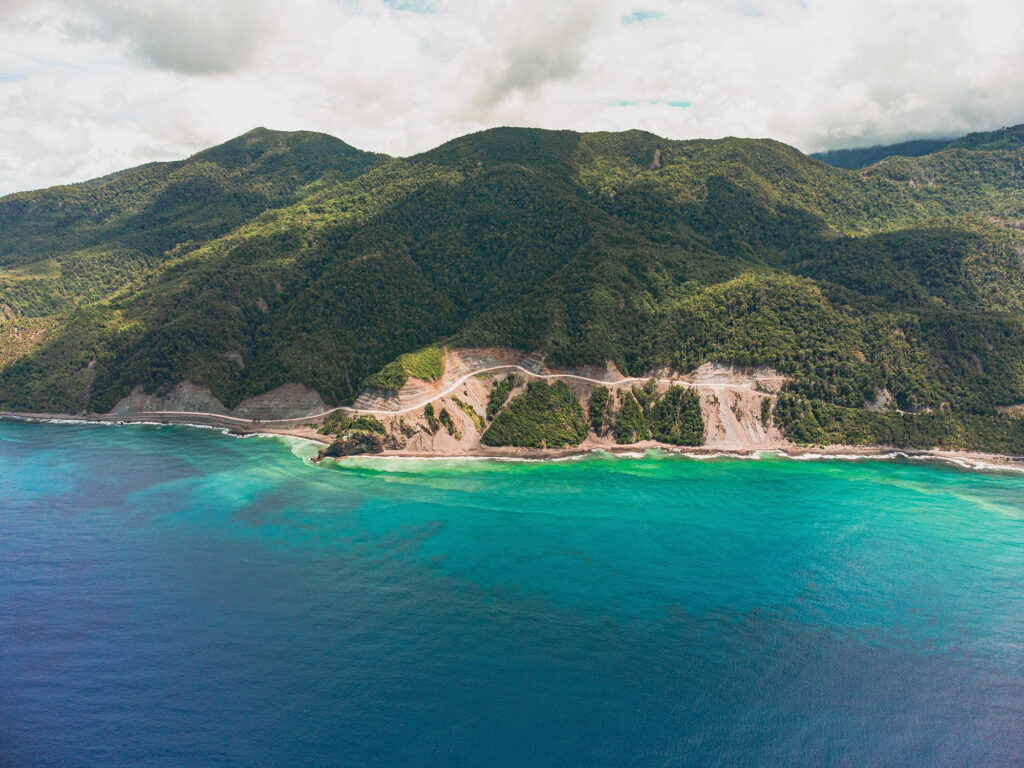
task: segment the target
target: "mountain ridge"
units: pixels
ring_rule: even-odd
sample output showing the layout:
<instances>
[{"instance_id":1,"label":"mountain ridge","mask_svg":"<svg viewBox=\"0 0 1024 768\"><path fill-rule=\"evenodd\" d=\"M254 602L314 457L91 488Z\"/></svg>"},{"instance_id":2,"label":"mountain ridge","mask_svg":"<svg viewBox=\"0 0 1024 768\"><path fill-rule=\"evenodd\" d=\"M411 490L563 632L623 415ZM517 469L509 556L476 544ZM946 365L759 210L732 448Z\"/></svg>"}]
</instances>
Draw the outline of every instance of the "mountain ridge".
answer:
<instances>
[{"instance_id":1,"label":"mountain ridge","mask_svg":"<svg viewBox=\"0 0 1024 768\"><path fill-rule=\"evenodd\" d=\"M689 371L708 361L776 367L792 379L786 394L808 404L817 425L793 432L830 441L848 437L828 407L860 413L885 390L904 413L949 411L998 419L998 409L1024 402L1023 252L1015 221L1024 217L1021 157L1013 129L918 158L890 157L858 172L832 168L772 140L735 139L672 141L641 131L596 134L500 127L464 136L407 159L364 153L324 134L253 131L179 163L171 172L139 171L150 187L119 180L99 199L49 190L40 209L11 210L17 196L0 198L0 223L18 220L0 234L0 350L0 404L12 409L104 412L137 386L156 396L187 380L209 388L228 407L292 381L314 389L330 404L350 403L362 390L362 382L399 355L433 344L537 350L557 366L614 363L628 374L666 365ZM786 417L811 422L805 411L791 408ZM61 202L81 210L70 219Z\"/></svg>"}]
</instances>

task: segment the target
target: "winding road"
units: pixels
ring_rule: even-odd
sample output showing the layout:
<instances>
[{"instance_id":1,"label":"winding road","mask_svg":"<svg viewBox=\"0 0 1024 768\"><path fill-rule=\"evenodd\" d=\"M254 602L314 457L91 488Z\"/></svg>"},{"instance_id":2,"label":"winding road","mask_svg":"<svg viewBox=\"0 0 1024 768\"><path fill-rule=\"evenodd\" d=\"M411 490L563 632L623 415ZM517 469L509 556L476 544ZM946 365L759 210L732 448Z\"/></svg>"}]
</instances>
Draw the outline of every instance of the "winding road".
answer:
<instances>
[{"instance_id":1,"label":"winding road","mask_svg":"<svg viewBox=\"0 0 1024 768\"><path fill-rule=\"evenodd\" d=\"M602 380L575 374L562 373L540 374L516 364L504 364L470 371L459 378L445 390L431 395L413 405L398 409L358 409L346 406L331 408L322 412L288 419L256 420L207 412L163 411L141 411L125 416L134 417L146 416L159 417L199 417L224 421L256 427L287 427L317 420L339 410L358 415L398 416L420 410L428 403L451 394L469 379L482 373L509 372L517 371L536 379L571 379L602 386L615 386L649 381L651 377L624 377L614 381ZM714 389L752 390L750 383L706 382L692 382L676 378L657 378L659 383L698 389ZM785 380L784 376L759 376L758 381Z\"/></svg>"}]
</instances>

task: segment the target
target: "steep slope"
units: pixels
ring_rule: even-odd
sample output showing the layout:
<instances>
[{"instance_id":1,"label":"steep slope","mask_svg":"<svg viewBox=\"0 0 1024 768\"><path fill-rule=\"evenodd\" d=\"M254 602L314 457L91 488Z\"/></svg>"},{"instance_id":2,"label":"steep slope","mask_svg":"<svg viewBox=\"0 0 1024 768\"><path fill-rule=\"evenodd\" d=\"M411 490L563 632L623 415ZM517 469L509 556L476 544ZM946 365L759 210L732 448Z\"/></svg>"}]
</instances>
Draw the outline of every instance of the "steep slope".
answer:
<instances>
[{"instance_id":1,"label":"steep slope","mask_svg":"<svg viewBox=\"0 0 1024 768\"><path fill-rule=\"evenodd\" d=\"M709 361L776 368L791 378L787 396L860 413L884 393L892 407L910 413L945 411L1001 420L997 408L1024 403L1024 232L1012 223L1024 216L1024 153L1006 134L918 158L890 157L859 173L828 167L778 142L762 140L672 141L639 131L594 134L503 128L465 136L413 158L386 159L364 154L326 137L249 134L160 173L216 173L226 186L212 196L184 191L170 216L150 201L167 198L170 182L143 182L157 171L145 166L132 184L115 177L97 181L96 211L81 229L61 220L59 206L25 209L5 243L21 243L0 284L0 301L13 317L0 325L0 343L13 350L0 369L0 403L12 408L104 412L134 388L165 394L184 380L207 387L228 407L292 381L312 387L329 403L352 402L368 377L401 354L435 344L514 348L543 353L551 366L615 363L625 373L639 376L662 365L688 372ZM27 309L28 285L53 301L44 255L53 254L63 280L89 273L70 259L89 237L151 257L105 293L64 301L49 312ZM843 431L807 428L807 409L786 407L783 426L832 441ZM139 202L118 206L116 190ZM191 226L201 237L179 240Z\"/></svg>"}]
</instances>

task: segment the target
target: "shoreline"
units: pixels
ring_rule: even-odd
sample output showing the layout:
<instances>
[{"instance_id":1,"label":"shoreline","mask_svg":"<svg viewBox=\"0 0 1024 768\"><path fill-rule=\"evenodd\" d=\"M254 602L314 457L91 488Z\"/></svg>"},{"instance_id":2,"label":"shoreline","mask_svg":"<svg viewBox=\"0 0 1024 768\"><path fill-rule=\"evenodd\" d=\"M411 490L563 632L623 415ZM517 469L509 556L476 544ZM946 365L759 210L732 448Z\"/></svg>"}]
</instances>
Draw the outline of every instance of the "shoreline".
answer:
<instances>
[{"instance_id":1,"label":"shoreline","mask_svg":"<svg viewBox=\"0 0 1024 768\"><path fill-rule=\"evenodd\" d=\"M892 446L852 446L848 445L776 447L772 448L732 449L680 446L648 442L652 444L542 450L516 448L501 452L494 451L451 454L387 451L375 454L363 454L330 459L338 464L349 460L372 459L386 459L432 461L461 460L484 460L517 462L572 461L599 454L620 458L643 458L654 450L672 456L699 460L729 459L756 460L766 456L774 456L796 461L868 460L887 461L903 459L913 461L931 461L949 464L971 471L1003 471L1024 473L1024 457L958 450L901 448Z\"/></svg>"},{"instance_id":2,"label":"shoreline","mask_svg":"<svg viewBox=\"0 0 1024 768\"><path fill-rule=\"evenodd\" d=\"M645 441L640 444L539 449L509 447L460 452L425 452L393 450L330 459L335 463L365 459L444 460L483 460L532 462L577 460L595 454L603 454L621 458L642 458L654 450L699 461L720 458L758 459L762 456L777 456L795 460L886 460L937 461L975 471L992 470L1024 473L1024 456L1020 456L961 450L904 448L893 446L830 445L826 446L789 446L731 449L681 446ZM178 420L166 417L156 419L28 412L0 411L0 419L53 424L91 424L107 426L143 425L148 426L175 426L215 430L232 437L257 437L297 439L318 446L328 446L334 441L306 427L275 427L271 424L247 427L222 422L215 413L200 424L191 413L189 419Z\"/></svg>"}]
</instances>

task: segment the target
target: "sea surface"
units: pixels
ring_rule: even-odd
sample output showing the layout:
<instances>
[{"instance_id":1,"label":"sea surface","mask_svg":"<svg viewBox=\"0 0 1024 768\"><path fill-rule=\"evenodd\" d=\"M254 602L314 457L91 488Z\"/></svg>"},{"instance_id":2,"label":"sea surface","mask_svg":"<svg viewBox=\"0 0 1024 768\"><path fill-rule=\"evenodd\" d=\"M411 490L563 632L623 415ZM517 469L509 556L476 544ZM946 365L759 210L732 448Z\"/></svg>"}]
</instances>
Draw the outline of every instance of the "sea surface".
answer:
<instances>
[{"instance_id":1,"label":"sea surface","mask_svg":"<svg viewBox=\"0 0 1024 768\"><path fill-rule=\"evenodd\" d=\"M364 460L312 467L309 444L176 427L116 427L0 422L0 766L757 766L1024 766L1024 475L906 461L697 460L663 455L539 462Z\"/></svg>"}]
</instances>

